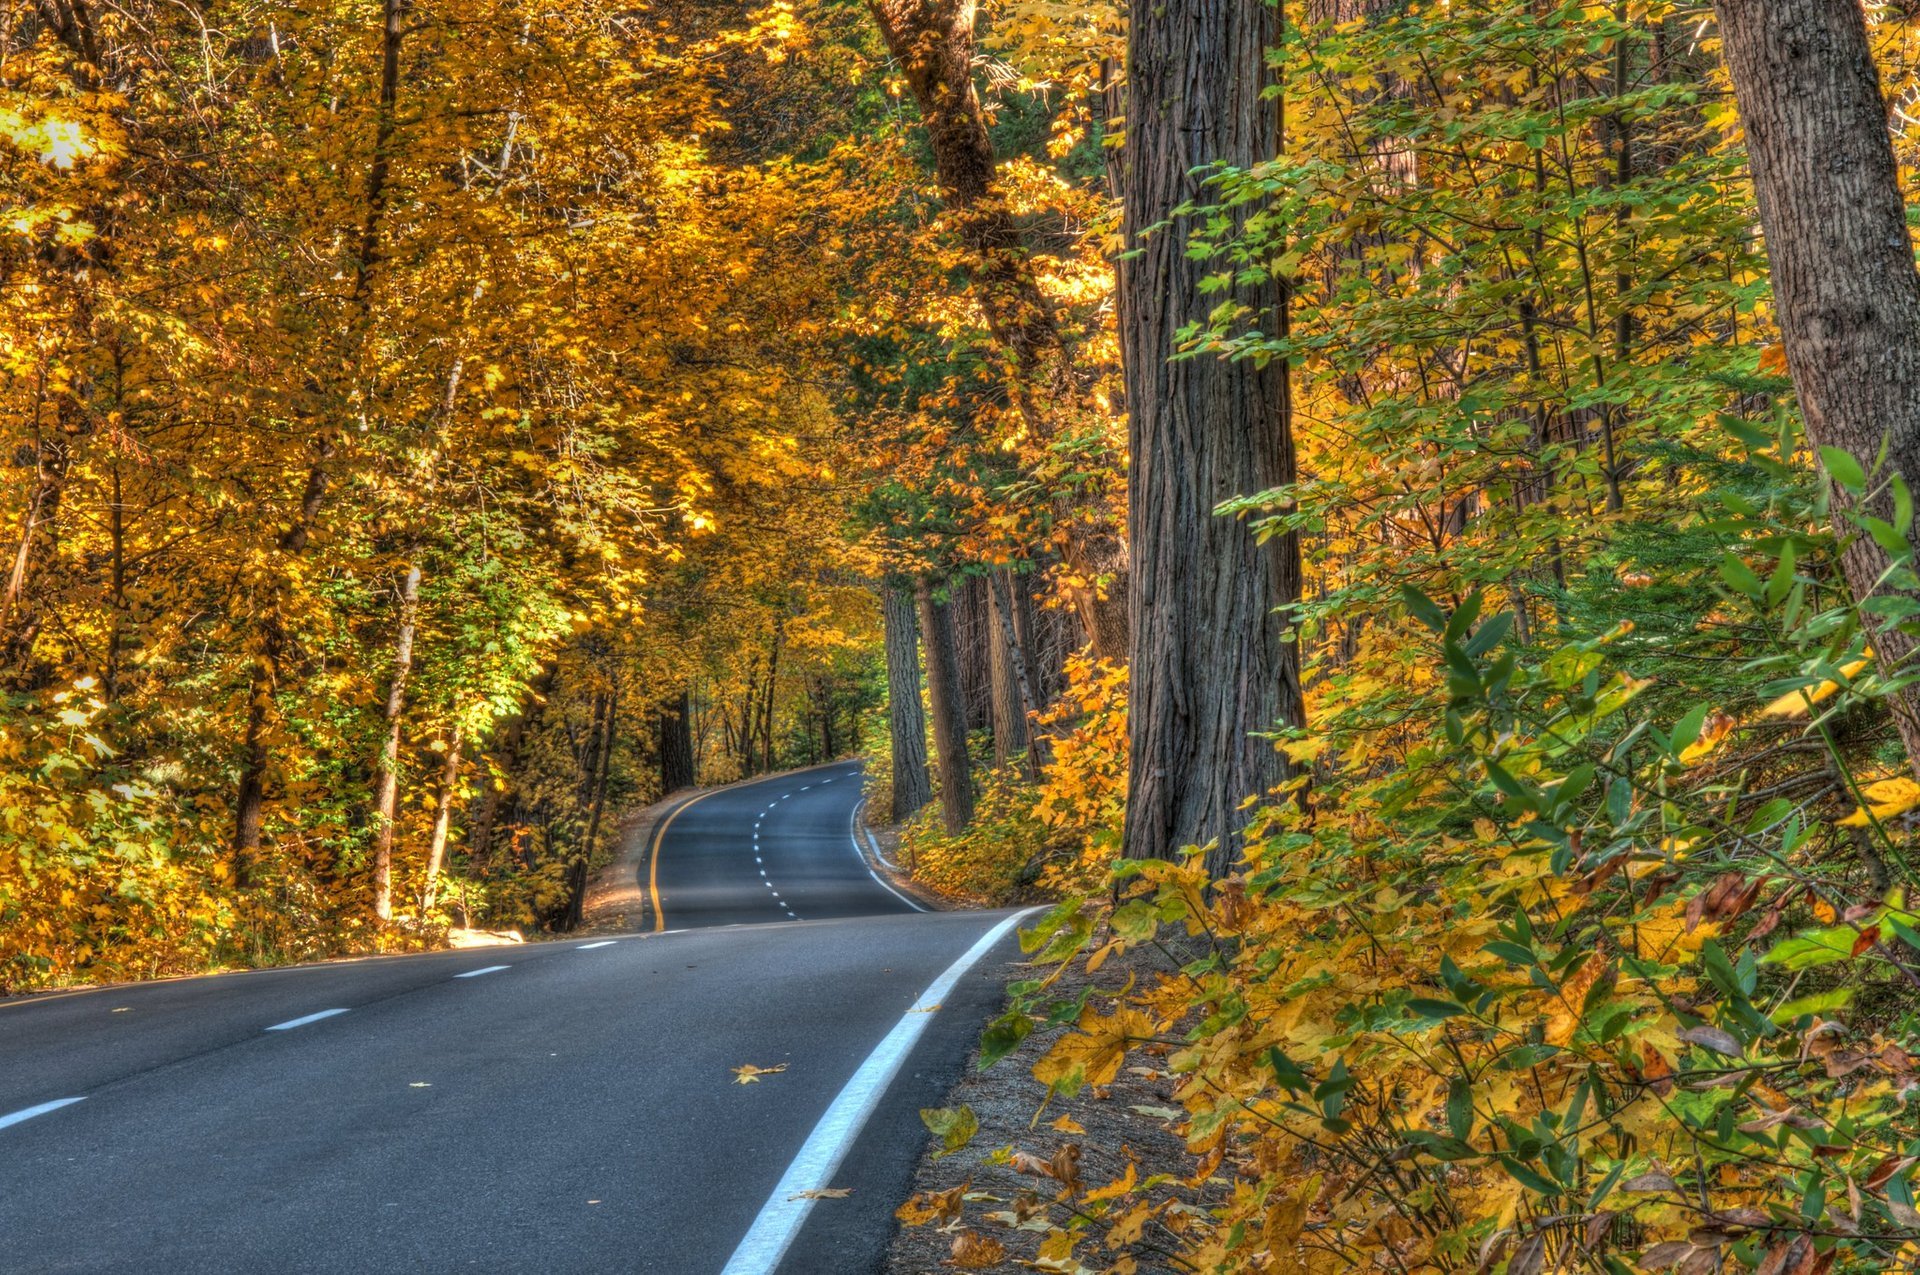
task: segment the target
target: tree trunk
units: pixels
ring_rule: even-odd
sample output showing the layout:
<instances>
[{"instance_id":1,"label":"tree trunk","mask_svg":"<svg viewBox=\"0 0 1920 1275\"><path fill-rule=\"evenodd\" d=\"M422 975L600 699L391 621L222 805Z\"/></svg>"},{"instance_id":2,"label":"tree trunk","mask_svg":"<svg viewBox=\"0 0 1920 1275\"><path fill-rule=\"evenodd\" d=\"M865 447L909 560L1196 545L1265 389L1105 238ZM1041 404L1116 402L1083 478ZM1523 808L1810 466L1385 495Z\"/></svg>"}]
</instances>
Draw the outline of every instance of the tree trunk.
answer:
<instances>
[{"instance_id":1,"label":"tree trunk","mask_svg":"<svg viewBox=\"0 0 1920 1275\"><path fill-rule=\"evenodd\" d=\"M921 696L921 680L913 598L903 587L883 585L884 601L885 651L889 693L889 725L892 771L890 822L898 825L932 800L926 753L926 725Z\"/></svg>"},{"instance_id":2,"label":"tree trunk","mask_svg":"<svg viewBox=\"0 0 1920 1275\"><path fill-rule=\"evenodd\" d=\"M1118 303L1131 427L1130 530L1133 560L1129 794L1124 853L1131 858L1170 858L1186 845L1214 843L1207 864L1218 875L1238 860L1242 800L1265 793L1288 774L1281 754L1253 733L1302 720L1297 653L1283 638L1285 608L1300 595L1298 540L1289 535L1258 544L1245 523L1215 516L1217 503L1293 481L1294 458L1286 364L1202 357L1171 362L1178 330L1230 300L1248 308L1252 325L1284 333L1285 294L1278 283L1239 286L1231 296L1201 292L1201 281L1221 267L1188 255L1191 222L1180 218L1155 231L1183 201L1208 199L1191 170L1217 160L1247 167L1277 155L1281 140L1278 102L1261 96L1270 79L1264 58L1280 33L1275 9L1243 0L1171 0L1132 12L1125 167L1125 246Z\"/></svg>"},{"instance_id":3,"label":"tree trunk","mask_svg":"<svg viewBox=\"0 0 1920 1275\"><path fill-rule=\"evenodd\" d=\"M948 835L959 835L971 821L974 801L963 706L961 701L951 606L935 599L928 583L922 580L917 589L918 608L925 645L926 672L933 719L936 762L939 771L943 824Z\"/></svg>"},{"instance_id":4,"label":"tree trunk","mask_svg":"<svg viewBox=\"0 0 1920 1275\"><path fill-rule=\"evenodd\" d=\"M1920 286L1887 125L1887 114L1859 0L1715 0L1724 46L1746 139L1786 358L1812 443L1845 451L1870 468L1884 445L1888 470L1920 487ZM1891 558L1875 540L1843 523L1840 532L1852 535L1841 564L1857 602L1873 597ZM1909 686L1893 697L1893 716L1915 773L1920 775L1920 687ZM1887 621L1874 631L1874 649L1887 674L1909 668L1916 641ZM1891 522L1893 502L1882 493L1866 501L1860 512ZM1842 514L1856 509L1857 496L1835 484L1836 505Z\"/></svg>"},{"instance_id":5,"label":"tree trunk","mask_svg":"<svg viewBox=\"0 0 1920 1275\"><path fill-rule=\"evenodd\" d=\"M993 623L984 581L973 575L954 585L952 601L963 700L966 706L966 721L969 732L993 729L995 725L994 684Z\"/></svg>"},{"instance_id":6,"label":"tree trunk","mask_svg":"<svg viewBox=\"0 0 1920 1275\"><path fill-rule=\"evenodd\" d=\"M993 625L989 640L992 669L991 673L994 741L997 765L1004 767L1029 747L1028 724L1037 707L1032 698L1025 656L1017 637L1012 617L1012 593L1002 569L995 569L989 580L988 612Z\"/></svg>"},{"instance_id":7,"label":"tree trunk","mask_svg":"<svg viewBox=\"0 0 1920 1275\"><path fill-rule=\"evenodd\" d=\"M452 811L457 790L464 738L463 724L457 713L451 725L443 762L421 898L422 912L430 912L437 900L438 880L443 869L450 830Z\"/></svg>"},{"instance_id":8,"label":"tree trunk","mask_svg":"<svg viewBox=\"0 0 1920 1275\"><path fill-rule=\"evenodd\" d=\"M405 694L412 667L421 569L417 562L409 564L399 591L399 616L392 673L384 714L384 735L376 767L377 779L372 814L375 836L373 864L373 911L381 922L392 918L392 855L396 817L400 744L405 706Z\"/></svg>"},{"instance_id":9,"label":"tree trunk","mask_svg":"<svg viewBox=\"0 0 1920 1275\"><path fill-rule=\"evenodd\" d=\"M520 764L520 753L529 729L535 724L558 675L558 663L549 663L541 669L526 690L527 703L525 708L506 723L492 752L502 761L503 776L496 780L489 775L479 797L468 842L470 861L484 860L491 850L492 835L502 803L511 794Z\"/></svg>"},{"instance_id":10,"label":"tree trunk","mask_svg":"<svg viewBox=\"0 0 1920 1275\"><path fill-rule=\"evenodd\" d=\"M954 213L960 239L973 258L972 285L993 340L1014 362L1013 402L1023 422L1038 441L1050 440L1063 422L1096 418L1099 411L1043 293L1021 230L996 186L994 150L973 79L975 0L869 0L885 42L899 63L921 112L942 195ZM1128 546L1103 515L1088 519L1068 496L1055 499L1067 537L1064 555L1081 583L1069 592L1096 652L1117 661L1126 657Z\"/></svg>"},{"instance_id":11,"label":"tree trunk","mask_svg":"<svg viewBox=\"0 0 1920 1275\"><path fill-rule=\"evenodd\" d=\"M690 691L684 690L659 713L659 751L662 795L693 786L695 782L695 759L691 723L692 715Z\"/></svg>"}]
</instances>

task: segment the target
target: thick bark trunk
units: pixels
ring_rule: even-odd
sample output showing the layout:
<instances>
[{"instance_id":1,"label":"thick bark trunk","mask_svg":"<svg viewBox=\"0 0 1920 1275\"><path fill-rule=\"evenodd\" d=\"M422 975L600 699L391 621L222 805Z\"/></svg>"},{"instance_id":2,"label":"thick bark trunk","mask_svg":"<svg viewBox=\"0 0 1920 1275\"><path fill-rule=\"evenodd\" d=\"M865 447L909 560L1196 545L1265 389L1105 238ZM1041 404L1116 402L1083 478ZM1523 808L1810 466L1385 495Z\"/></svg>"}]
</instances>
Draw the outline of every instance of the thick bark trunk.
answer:
<instances>
[{"instance_id":1,"label":"thick bark trunk","mask_svg":"<svg viewBox=\"0 0 1920 1275\"><path fill-rule=\"evenodd\" d=\"M392 673L384 712L381 750L376 763L376 786L372 812L375 840L373 860L373 911L380 922L388 921L392 914L392 857L397 808L399 756L407 688L412 669L421 569L417 562L409 564L399 589L399 611Z\"/></svg>"},{"instance_id":2,"label":"thick bark trunk","mask_svg":"<svg viewBox=\"0 0 1920 1275\"><path fill-rule=\"evenodd\" d=\"M1220 267L1187 255L1192 224L1181 218L1154 232L1183 201L1207 199L1192 170L1215 160L1245 166L1273 158L1281 146L1278 105L1261 94L1270 82L1264 56L1280 34L1274 9L1242 0L1173 0L1132 13L1125 168L1125 261L1118 298L1131 419L1130 526L1133 566L1129 797L1124 852L1131 858L1169 858L1188 844L1214 843L1207 864L1218 875L1238 860L1243 799L1264 794L1288 774L1280 753L1253 733L1302 719L1297 654L1283 638L1285 608L1299 597L1298 542L1290 535L1259 544L1245 523L1214 516L1218 502L1293 481L1294 462L1286 365L1199 358L1171 362L1177 330L1230 299L1249 308L1253 325L1284 332L1285 293L1278 284L1241 286L1231 298L1201 291L1201 280Z\"/></svg>"},{"instance_id":3,"label":"thick bark trunk","mask_svg":"<svg viewBox=\"0 0 1920 1275\"><path fill-rule=\"evenodd\" d=\"M952 602L963 700L966 706L966 721L969 732L993 729L995 725L993 631L985 583L977 577L968 577L954 587Z\"/></svg>"},{"instance_id":4,"label":"thick bark trunk","mask_svg":"<svg viewBox=\"0 0 1920 1275\"><path fill-rule=\"evenodd\" d=\"M464 740L463 725L457 715L450 726L436 801L436 807L421 895L422 912L430 912L437 901L439 878L444 866L451 825L452 811L457 791Z\"/></svg>"},{"instance_id":5,"label":"thick bark trunk","mask_svg":"<svg viewBox=\"0 0 1920 1275\"><path fill-rule=\"evenodd\" d=\"M1859 0L1716 0L1725 53L1746 138L1785 353L1812 443L1848 452L1870 467L1884 446L1888 469L1920 487L1920 286L1888 131L1886 110ZM1841 562L1851 591L1860 602L1876 594L1891 559L1873 538L1855 531ZM1893 716L1915 772L1920 775L1920 687L1909 686L1893 698ZM1888 672L1910 665L1916 640L1884 622L1874 632L1875 652ZM1891 522L1892 501L1882 495L1866 501L1863 512ZM1855 495L1835 485L1840 511L1853 510Z\"/></svg>"},{"instance_id":6,"label":"thick bark trunk","mask_svg":"<svg viewBox=\"0 0 1920 1275\"><path fill-rule=\"evenodd\" d=\"M943 825L950 836L963 832L972 819L974 798L963 706L961 702L951 605L936 600L929 585L923 580L917 590L918 609L924 638L926 670L933 719L936 762L939 772Z\"/></svg>"},{"instance_id":7,"label":"thick bark trunk","mask_svg":"<svg viewBox=\"0 0 1920 1275\"><path fill-rule=\"evenodd\" d=\"M888 680L892 783L890 822L898 825L932 800L926 752L926 725L921 694L921 676L915 622L915 600L905 588L884 585L885 654Z\"/></svg>"},{"instance_id":8,"label":"thick bark trunk","mask_svg":"<svg viewBox=\"0 0 1920 1275\"><path fill-rule=\"evenodd\" d=\"M1036 439L1050 440L1064 423L1094 419L1098 413L1039 282L1022 233L996 183L994 150L973 79L975 1L971 0L869 0L888 49L899 62L921 112L943 197L954 213L961 241L973 258L972 283L992 337L1013 363L1012 399L1023 422ZM1069 592L1096 653L1117 661L1126 658L1128 545L1101 517L1089 521L1065 496L1056 498L1068 536L1064 554L1079 583Z\"/></svg>"},{"instance_id":9,"label":"thick bark trunk","mask_svg":"<svg viewBox=\"0 0 1920 1275\"><path fill-rule=\"evenodd\" d=\"M1018 640L1012 618L1012 594L1003 569L996 569L989 580L988 611L994 627L989 639L991 660L993 727L997 765L1005 767L1029 746L1028 724L1037 706L1032 698L1025 655Z\"/></svg>"},{"instance_id":10,"label":"thick bark trunk","mask_svg":"<svg viewBox=\"0 0 1920 1275\"><path fill-rule=\"evenodd\" d=\"M661 710L658 721L658 747L662 795L695 785L695 759L693 743L691 699L689 691L683 689L678 697Z\"/></svg>"}]
</instances>

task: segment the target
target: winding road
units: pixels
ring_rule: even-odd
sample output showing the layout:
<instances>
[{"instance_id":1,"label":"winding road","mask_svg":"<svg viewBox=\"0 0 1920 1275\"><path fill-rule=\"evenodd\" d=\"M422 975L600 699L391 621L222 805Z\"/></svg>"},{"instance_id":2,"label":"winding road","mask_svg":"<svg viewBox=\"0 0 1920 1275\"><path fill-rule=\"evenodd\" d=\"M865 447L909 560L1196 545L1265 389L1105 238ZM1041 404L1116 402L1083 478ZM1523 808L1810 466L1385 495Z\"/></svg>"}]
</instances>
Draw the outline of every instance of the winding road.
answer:
<instances>
[{"instance_id":1,"label":"winding road","mask_svg":"<svg viewBox=\"0 0 1920 1275\"><path fill-rule=\"evenodd\" d=\"M333 1272L442 1271L832 1273L876 1272L925 1138L917 1110L940 1102L1000 1000L1015 914L923 912L873 873L852 839L859 771L842 763L705 793L670 810L643 853L649 929L637 934L332 963L0 1001L0 1272ZM737 1083L735 1068L766 1069L753 1083Z\"/></svg>"}]
</instances>

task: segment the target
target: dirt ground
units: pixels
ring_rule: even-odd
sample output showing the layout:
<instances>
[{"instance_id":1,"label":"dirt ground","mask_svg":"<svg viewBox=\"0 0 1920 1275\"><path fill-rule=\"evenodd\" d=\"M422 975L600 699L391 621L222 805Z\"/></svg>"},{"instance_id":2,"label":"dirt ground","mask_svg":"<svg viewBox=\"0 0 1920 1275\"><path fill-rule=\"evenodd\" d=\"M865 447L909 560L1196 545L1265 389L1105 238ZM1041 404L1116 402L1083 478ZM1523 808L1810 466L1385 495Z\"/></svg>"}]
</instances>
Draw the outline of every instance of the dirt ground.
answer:
<instances>
[{"instance_id":1,"label":"dirt ground","mask_svg":"<svg viewBox=\"0 0 1920 1275\"><path fill-rule=\"evenodd\" d=\"M938 1143L931 1141L913 1183L916 1197L966 1185L969 1197L962 1222L943 1229L933 1225L903 1226L896 1235L884 1270L891 1275L915 1275L951 1271L954 1245L962 1229L991 1237L1006 1248L1006 1259L994 1269L1012 1270L1034 1260L1050 1228L1067 1220L1065 1209L1053 1204L1033 1214L1023 1227L1011 1224L1023 1195L1050 1199L1059 1186L1049 1179L1020 1173L1007 1162L1009 1149L1050 1161L1069 1143L1079 1148L1079 1175L1088 1190L1121 1177L1131 1155L1142 1179L1158 1172L1190 1176L1198 1165L1172 1127L1174 1079L1148 1066L1127 1066L1111 1085L1047 1102L1047 1088L1032 1077L1031 1068L1064 1029L1040 1027L1012 1053L983 1073L978 1068L978 1055L945 1102L948 1107L971 1106L980 1130L966 1148L935 1160ZM1151 971L1152 954L1135 954L1133 961L1110 961L1095 980L1100 988L1118 988L1131 972L1145 978ZM1142 1275L1171 1275L1178 1270L1150 1246L1157 1238L1149 1227L1146 1243L1129 1248ZM1088 1239L1074 1253L1081 1266L1101 1271L1122 1255ZM1076 997L1089 980L1071 971L1055 985L1062 999ZM1091 1004L1106 1008L1096 990Z\"/></svg>"}]
</instances>

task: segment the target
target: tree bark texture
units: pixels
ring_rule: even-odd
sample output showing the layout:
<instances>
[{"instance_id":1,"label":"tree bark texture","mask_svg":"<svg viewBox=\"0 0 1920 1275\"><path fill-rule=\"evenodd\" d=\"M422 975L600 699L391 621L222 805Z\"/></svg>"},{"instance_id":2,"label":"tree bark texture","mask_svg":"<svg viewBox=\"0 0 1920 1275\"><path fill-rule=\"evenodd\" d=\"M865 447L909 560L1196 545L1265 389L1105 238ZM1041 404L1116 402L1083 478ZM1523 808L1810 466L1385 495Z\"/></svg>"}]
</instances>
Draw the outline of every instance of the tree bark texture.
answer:
<instances>
[{"instance_id":1,"label":"tree bark texture","mask_svg":"<svg viewBox=\"0 0 1920 1275\"><path fill-rule=\"evenodd\" d=\"M993 730L995 724L993 643L992 622L984 581L970 575L953 586L952 609L960 661L960 677L968 731Z\"/></svg>"},{"instance_id":2,"label":"tree bark texture","mask_svg":"<svg viewBox=\"0 0 1920 1275\"><path fill-rule=\"evenodd\" d=\"M993 731L997 766L1005 767L1028 748L1028 722L1036 707L1032 699L1026 658L1013 625L1011 595L1004 568L995 570L989 581L988 611L993 624L989 638L992 688Z\"/></svg>"},{"instance_id":3,"label":"tree bark texture","mask_svg":"<svg viewBox=\"0 0 1920 1275\"><path fill-rule=\"evenodd\" d=\"M1261 97L1269 78L1264 55L1280 34L1275 10L1254 0L1170 0L1132 12L1124 187L1124 243L1133 256L1123 264L1119 300L1131 437L1129 525L1133 567L1128 816L1124 852L1134 858L1169 858L1186 845L1216 843L1207 863L1219 875L1238 859L1241 801L1267 791L1288 774L1282 755L1254 732L1302 720L1297 653L1282 637L1286 621L1280 610L1298 599L1301 579L1298 540L1288 535L1259 544L1246 525L1213 514L1219 501L1292 482L1295 467L1285 364L1200 358L1171 362L1178 328L1202 320L1227 297L1201 293L1200 281L1219 266L1187 255L1191 225L1182 219L1153 232L1184 200L1208 198L1191 171L1216 160L1248 166L1277 155L1281 139L1277 103ZM1278 283L1237 289L1234 296L1266 331L1284 331L1285 294Z\"/></svg>"},{"instance_id":4,"label":"tree bark texture","mask_svg":"<svg viewBox=\"0 0 1920 1275\"><path fill-rule=\"evenodd\" d=\"M1884 445L1889 469L1920 487L1920 286L1887 124L1887 113L1859 0L1715 0L1750 161L1786 358L1812 443L1845 450L1870 467ZM1891 559L1871 537L1855 532L1841 564L1857 601L1872 596ZM1920 687L1908 687L1893 702L1893 715L1915 773L1920 775ZM1916 640L1888 624L1874 633L1875 652L1888 672L1910 664ZM1891 521L1891 501L1872 499L1864 512ZM1836 500L1843 511L1853 508L1855 497L1836 484Z\"/></svg>"},{"instance_id":5,"label":"tree bark texture","mask_svg":"<svg viewBox=\"0 0 1920 1275\"><path fill-rule=\"evenodd\" d=\"M663 795L693 786L695 782L695 757L693 743L691 698L689 690L683 689L678 696L661 709L658 719L658 751Z\"/></svg>"},{"instance_id":6,"label":"tree bark texture","mask_svg":"<svg viewBox=\"0 0 1920 1275\"><path fill-rule=\"evenodd\" d=\"M926 749L926 724L921 695L921 678L913 596L903 587L888 585L884 587L884 635L889 694L889 728L892 770L890 822L900 824L932 800Z\"/></svg>"},{"instance_id":7,"label":"tree bark texture","mask_svg":"<svg viewBox=\"0 0 1920 1275\"><path fill-rule=\"evenodd\" d=\"M926 672L933 718L935 758L939 773L943 826L950 836L963 832L972 819L974 798L963 705L961 701L955 638L950 605L935 598L930 586L923 580L918 587L918 607L925 644Z\"/></svg>"},{"instance_id":8,"label":"tree bark texture","mask_svg":"<svg viewBox=\"0 0 1920 1275\"><path fill-rule=\"evenodd\" d=\"M972 286L994 341L1012 362L1014 404L1031 434L1042 440L1054 437L1063 421L1094 418L1098 410L1040 285L1021 229L997 189L994 150L973 78L975 0L869 0L890 54L899 62L922 116L942 193L955 218L962 243L974 259ZM1128 547L1115 529L1074 509L1072 499L1056 499L1068 537L1064 555L1075 576L1086 582L1071 589L1074 606L1097 653L1115 660L1126 658Z\"/></svg>"}]
</instances>

